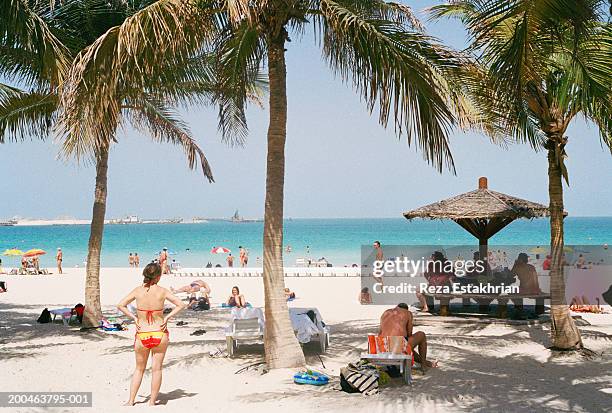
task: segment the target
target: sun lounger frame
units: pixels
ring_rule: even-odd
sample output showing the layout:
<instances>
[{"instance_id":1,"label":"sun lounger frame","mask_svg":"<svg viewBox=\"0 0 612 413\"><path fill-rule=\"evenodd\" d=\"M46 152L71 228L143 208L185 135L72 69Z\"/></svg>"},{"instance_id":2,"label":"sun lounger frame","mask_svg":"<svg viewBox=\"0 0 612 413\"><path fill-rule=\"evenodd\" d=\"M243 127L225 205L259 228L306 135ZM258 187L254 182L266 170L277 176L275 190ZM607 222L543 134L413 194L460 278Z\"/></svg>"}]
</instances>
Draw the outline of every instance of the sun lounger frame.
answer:
<instances>
[{"instance_id":1,"label":"sun lounger frame","mask_svg":"<svg viewBox=\"0 0 612 413\"><path fill-rule=\"evenodd\" d=\"M234 319L232 323L232 331L227 333L226 334L226 339L227 351L230 358L234 357L235 353L238 349L240 343L246 341L254 341L261 342L263 339L263 330L259 323L259 319L255 317L256 318L238 319Z\"/></svg>"},{"instance_id":2,"label":"sun lounger frame","mask_svg":"<svg viewBox=\"0 0 612 413\"><path fill-rule=\"evenodd\" d=\"M360 359L367 360L371 363L378 366L395 366L399 367L401 373L404 381L407 385L412 385L412 356L404 354L378 354L362 353Z\"/></svg>"},{"instance_id":3,"label":"sun lounger frame","mask_svg":"<svg viewBox=\"0 0 612 413\"><path fill-rule=\"evenodd\" d=\"M260 325L258 318L248 318L246 319L233 319L231 327L231 331L226 334L226 341L227 351L230 358L233 358L237 350L240 343L246 341L263 343L263 330ZM330 344L330 330L325 326L323 329L318 328L318 333L311 336L310 342L318 341L322 355L326 352ZM303 346L303 342L299 344Z\"/></svg>"}]
</instances>

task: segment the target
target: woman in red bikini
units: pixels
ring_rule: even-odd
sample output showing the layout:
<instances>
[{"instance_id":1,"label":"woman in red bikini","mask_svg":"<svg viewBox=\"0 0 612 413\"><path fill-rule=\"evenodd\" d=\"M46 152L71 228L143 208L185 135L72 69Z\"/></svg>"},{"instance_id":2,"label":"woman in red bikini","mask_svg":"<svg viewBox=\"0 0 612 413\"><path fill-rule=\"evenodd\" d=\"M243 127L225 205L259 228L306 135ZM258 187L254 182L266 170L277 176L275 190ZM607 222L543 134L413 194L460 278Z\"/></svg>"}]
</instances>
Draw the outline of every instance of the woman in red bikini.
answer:
<instances>
[{"instance_id":1,"label":"woman in red bikini","mask_svg":"<svg viewBox=\"0 0 612 413\"><path fill-rule=\"evenodd\" d=\"M144 280L142 285L133 289L116 307L129 317L133 319L136 325L136 333L134 347L136 358L136 366L131 383L129 401L125 404L133 406L147 363L150 353L152 360L152 375L150 405L155 405L158 397L162 379L162 365L169 341L169 333L167 329L167 324L170 319L187 306L182 301L166 289L157 285L160 279L162 270L159 264L151 263L146 266L143 271ZM166 299L176 306L167 316L163 314L164 304ZM132 314L126 306L135 300L137 305L137 315Z\"/></svg>"}]
</instances>

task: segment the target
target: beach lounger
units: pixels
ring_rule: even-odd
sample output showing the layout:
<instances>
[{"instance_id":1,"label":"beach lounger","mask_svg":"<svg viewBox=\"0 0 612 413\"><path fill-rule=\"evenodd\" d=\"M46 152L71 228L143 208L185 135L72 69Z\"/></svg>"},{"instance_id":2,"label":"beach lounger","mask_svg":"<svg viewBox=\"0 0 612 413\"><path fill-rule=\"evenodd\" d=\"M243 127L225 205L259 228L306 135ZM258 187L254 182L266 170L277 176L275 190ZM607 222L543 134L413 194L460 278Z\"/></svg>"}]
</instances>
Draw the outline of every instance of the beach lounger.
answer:
<instances>
[{"instance_id":1,"label":"beach lounger","mask_svg":"<svg viewBox=\"0 0 612 413\"><path fill-rule=\"evenodd\" d=\"M245 342L254 342L263 343L263 333L264 329L263 312L258 308L232 308L232 324L226 330L226 338L227 350L229 357L233 357L240 344Z\"/></svg>"},{"instance_id":2,"label":"beach lounger","mask_svg":"<svg viewBox=\"0 0 612 413\"><path fill-rule=\"evenodd\" d=\"M328 326L326 326L317 308L289 308L290 316L296 337L301 344L317 341L320 346L321 353L325 353L330 344L330 330ZM311 310L314 315L314 322L310 319L309 312Z\"/></svg>"},{"instance_id":3,"label":"beach lounger","mask_svg":"<svg viewBox=\"0 0 612 413\"><path fill-rule=\"evenodd\" d=\"M56 316L61 315L63 324L67 326L72 320L73 316L72 312L72 308L60 308L56 309L49 310L49 311L53 316L53 321L55 321ZM74 315L74 316L76 320L76 315Z\"/></svg>"},{"instance_id":4,"label":"beach lounger","mask_svg":"<svg viewBox=\"0 0 612 413\"><path fill-rule=\"evenodd\" d=\"M263 311L259 308L232 308L232 324L226 330L226 341L228 354L232 357L237 349L240 342L249 341L254 342L263 343L264 321ZM301 345L313 342L317 342L320 347L321 353L325 353L330 343L330 328L324 324L317 308L290 308L289 311L293 328L297 338ZM310 319L308 315L309 310L313 312L315 316L315 323Z\"/></svg>"}]
</instances>

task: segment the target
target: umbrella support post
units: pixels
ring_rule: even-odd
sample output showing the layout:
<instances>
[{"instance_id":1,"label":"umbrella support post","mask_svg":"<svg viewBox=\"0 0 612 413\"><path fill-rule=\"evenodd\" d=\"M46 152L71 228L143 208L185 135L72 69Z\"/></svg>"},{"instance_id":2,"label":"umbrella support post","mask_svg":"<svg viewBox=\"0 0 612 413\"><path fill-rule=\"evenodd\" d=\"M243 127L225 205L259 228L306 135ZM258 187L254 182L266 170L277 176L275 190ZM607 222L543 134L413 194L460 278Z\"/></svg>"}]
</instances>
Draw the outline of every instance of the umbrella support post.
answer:
<instances>
[{"instance_id":1,"label":"umbrella support post","mask_svg":"<svg viewBox=\"0 0 612 413\"><path fill-rule=\"evenodd\" d=\"M507 304L503 303L505 304L500 303L498 307L498 317L504 319L508 318Z\"/></svg>"},{"instance_id":2,"label":"umbrella support post","mask_svg":"<svg viewBox=\"0 0 612 413\"><path fill-rule=\"evenodd\" d=\"M440 316L449 316L451 315L450 308L450 300L448 299L441 299L440 302Z\"/></svg>"},{"instance_id":3,"label":"umbrella support post","mask_svg":"<svg viewBox=\"0 0 612 413\"><path fill-rule=\"evenodd\" d=\"M536 315L540 315L545 313L544 299L536 299L535 310Z\"/></svg>"},{"instance_id":4,"label":"umbrella support post","mask_svg":"<svg viewBox=\"0 0 612 413\"><path fill-rule=\"evenodd\" d=\"M449 305L447 304L441 304L440 307L440 313L439 311L440 316L449 316L450 314Z\"/></svg>"}]
</instances>

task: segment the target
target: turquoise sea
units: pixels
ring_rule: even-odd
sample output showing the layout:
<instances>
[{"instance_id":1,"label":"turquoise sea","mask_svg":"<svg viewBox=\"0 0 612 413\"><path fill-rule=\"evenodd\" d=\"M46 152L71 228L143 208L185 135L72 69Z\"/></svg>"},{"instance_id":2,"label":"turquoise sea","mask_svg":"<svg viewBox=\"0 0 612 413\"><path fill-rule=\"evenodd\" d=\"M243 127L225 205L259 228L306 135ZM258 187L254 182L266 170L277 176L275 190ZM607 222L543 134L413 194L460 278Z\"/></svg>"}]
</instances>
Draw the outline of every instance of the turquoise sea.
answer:
<instances>
[{"instance_id":1,"label":"turquoise sea","mask_svg":"<svg viewBox=\"0 0 612 413\"><path fill-rule=\"evenodd\" d=\"M360 262L360 245L369 245L377 239L384 245L466 245L478 243L475 239L452 221L429 221L415 220L410 222L401 218L393 219L294 219L285 221L285 246L290 245L293 252L284 255L286 265L294 265L296 258L305 257L316 259L323 257L336 266ZM176 254L172 257L184 266L203 267L207 262L225 264L225 256L210 254L211 247L220 246L230 248L236 256L240 245L249 249L250 265L257 266L257 258L262 256L262 243L263 223L236 223L215 221L210 223L181 224L106 225L103 242L102 265L109 267L124 267L128 265L127 257L130 252L137 252L141 257L141 264L149 261L165 246ZM41 266L54 266L54 253L57 247L63 248L65 266L83 266L86 257L89 232L89 225L67 225L63 226L26 226L0 227L0 251L14 247L25 251L32 248L41 248L50 253L41 257ZM597 245L612 244L612 217L568 218L565 227L566 244ZM490 245L547 245L549 241L549 225L546 219L515 221L490 240ZM16 265L19 258L11 257L1 257L5 267Z\"/></svg>"}]
</instances>

